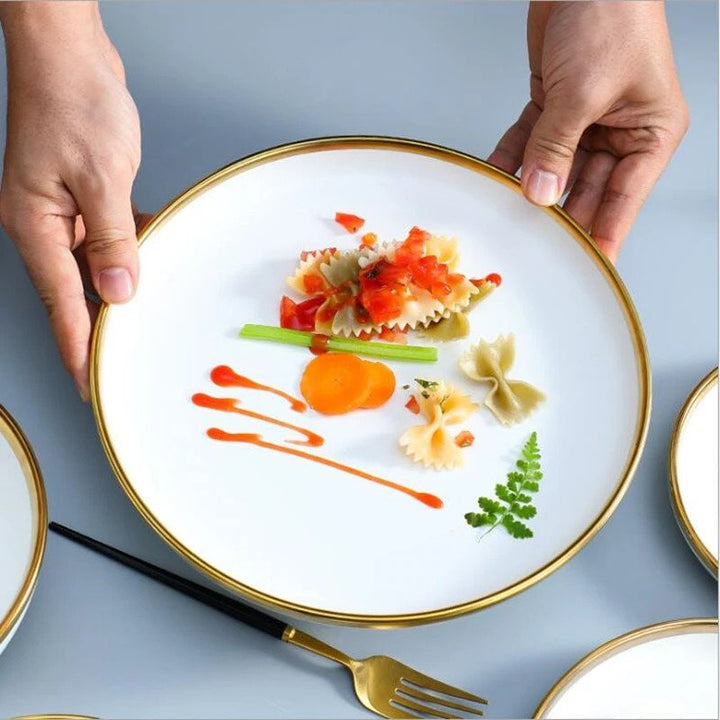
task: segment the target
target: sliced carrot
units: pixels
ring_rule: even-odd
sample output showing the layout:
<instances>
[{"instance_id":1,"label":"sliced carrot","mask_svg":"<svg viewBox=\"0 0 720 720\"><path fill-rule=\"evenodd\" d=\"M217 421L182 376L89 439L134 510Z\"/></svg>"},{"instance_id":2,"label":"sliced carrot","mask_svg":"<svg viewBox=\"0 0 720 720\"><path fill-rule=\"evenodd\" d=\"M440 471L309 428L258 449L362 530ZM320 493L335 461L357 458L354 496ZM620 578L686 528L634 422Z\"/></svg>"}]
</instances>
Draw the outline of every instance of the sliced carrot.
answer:
<instances>
[{"instance_id":1,"label":"sliced carrot","mask_svg":"<svg viewBox=\"0 0 720 720\"><path fill-rule=\"evenodd\" d=\"M301 393L309 405L318 412L330 415L345 413L362 406L369 396L371 389L371 364L353 355L345 353L324 353L316 357L308 363L302 376L300 384Z\"/></svg>"},{"instance_id":2,"label":"sliced carrot","mask_svg":"<svg viewBox=\"0 0 720 720\"><path fill-rule=\"evenodd\" d=\"M394 373L388 366L381 362L364 361L370 368L370 391L368 396L361 406L364 408L375 408L385 403L393 394L395 390L396 382Z\"/></svg>"},{"instance_id":3,"label":"sliced carrot","mask_svg":"<svg viewBox=\"0 0 720 720\"><path fill-rule=\"evenodd\" d=\"M335 217L335 221L341 225L350 233L356 233L364 224L365 220L359 216L347 213L340 212L336 212Z\"/></svg>"}]
</instances>

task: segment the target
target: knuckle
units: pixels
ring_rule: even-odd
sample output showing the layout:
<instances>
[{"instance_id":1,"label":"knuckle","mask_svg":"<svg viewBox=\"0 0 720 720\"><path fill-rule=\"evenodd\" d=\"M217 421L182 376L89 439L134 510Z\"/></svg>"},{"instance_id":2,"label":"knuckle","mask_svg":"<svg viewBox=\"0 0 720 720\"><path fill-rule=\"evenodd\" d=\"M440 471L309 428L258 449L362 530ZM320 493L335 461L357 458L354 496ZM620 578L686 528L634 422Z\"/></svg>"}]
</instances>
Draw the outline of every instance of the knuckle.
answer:
<instances>
[{"instance_id":1,"label":"knuckle","mask_svg":"<svg viewBox=\"0 0 720 720\"><path fill-rule=\"evenodd\" d=\"M118 255L124 253L129 244L129 240L128 233L124 229L112 227L105 227L107 228L95 229L92 232L88 231L85 240L87 248L87 252L99 256L109 256Z\"/></svg>"},{"instance_id":2,"label":"knuckle","mask_svg":"<svg viewBox=\"0 0 720 720\"><path fill-rule=\"evenodd\" d=\"M554 160L561 159L567 161L573 160L575 152L575 143L569 138L558 135L554 137L550 137L544 134L539 134L533 140L534 147L536 152L539 156Z\"/></svg>"},{"instance_id":3,"label":"knuckle","mask_svg":"<svg viewBox=\"0 0 720 720\"><path fill-rule=\"evenodd\" d=\"M88 194L104 196L122 189L130 185L134 176L135 167L132 160L117 154L109 154L102 156L96 156L85 159L77 163L73 171L72 182L80 191Z\"/></svg>"}]
</instances>

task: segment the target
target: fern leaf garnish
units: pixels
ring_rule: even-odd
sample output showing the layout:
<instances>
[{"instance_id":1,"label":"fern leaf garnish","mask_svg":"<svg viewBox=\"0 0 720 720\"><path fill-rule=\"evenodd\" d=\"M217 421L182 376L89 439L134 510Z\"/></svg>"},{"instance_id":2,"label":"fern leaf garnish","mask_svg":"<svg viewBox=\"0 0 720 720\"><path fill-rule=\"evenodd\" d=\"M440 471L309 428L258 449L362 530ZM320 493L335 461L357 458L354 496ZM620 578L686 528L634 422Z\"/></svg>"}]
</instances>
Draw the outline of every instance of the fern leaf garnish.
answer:
<instances>
[{"instance_id":1,"label":"fern leaf garnish","mask_svg":"<svg viewBox=\"0 0 720 720\"><path fill-rule=\"evenodd\" d=\"M495 485L495 499L484 497L478 498L478 506L482 512L470 512L465 515L466 522L472 527L477 528L481 527L486 528L481 538L500 525L513 537L517 539L533 538L533 532L523 521L529 520L536 516L538 510L532 503L531 493L537 493L539 489L539 482L543 477L540 467L541 456L537 441L537 433L533 432L522 449L521 456L516 462L516 469L507 474L507 483Z\"/></svg>"}]
</instances>

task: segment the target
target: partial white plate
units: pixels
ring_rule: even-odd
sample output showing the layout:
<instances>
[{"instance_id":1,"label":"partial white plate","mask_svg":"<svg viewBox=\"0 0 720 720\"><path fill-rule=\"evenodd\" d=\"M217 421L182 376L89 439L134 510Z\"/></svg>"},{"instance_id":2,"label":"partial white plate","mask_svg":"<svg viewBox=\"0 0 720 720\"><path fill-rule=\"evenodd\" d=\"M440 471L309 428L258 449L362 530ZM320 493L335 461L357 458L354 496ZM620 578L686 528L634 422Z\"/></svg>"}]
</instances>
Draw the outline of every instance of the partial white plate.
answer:
<instances>
[{"instance_id":1,"label":"partial white plate","mask_svg":"<svg viewBox=\"0 0 720 720\"><path fill-rule=\"evenodd\" d=\"M35 587L43 556L46 538L47 511L45 494L41 476L32 451L23 433L8 412L0 405L0 653L4 650L22 620Z\"/></svg>"},{"instance_id":2,"label":"partial white plate","mask_svg":"<svg viewBox=\"0 0 720 720\"><path fill-rule=\"evenodd\" d=\"M470 156L422 143L379 138L330 138L281 147L241 160L203 180L161 211L141 235L142 276L136 299L124 306L103 307L95 330L91 376L93 403L100 435L113 468L134 505L169 544L213 578L245 596L283 612L332 621L375 626L395 626L439 620L487 606L527 588L567 561L598 531L616 507L628 485L642 449L650 413L650 375L643 336L635 310L617 274L582 231L559 208L535 208L522 197L517 180ZM327 438L318 454L443 498L445 507L434 511L407 496L311 462L248 445L212 441L205 433L213 425L232 432L261 432L269 441L282 443L288 432L191 405L193 393L233 395L209 382L210 369L223 363L254 379L297 394L299 376L311 357L305 349L237 339L243 323L278 324L279 300L302 249L357 247L358 240L332 221L336 210L359 214L381 239L404 238L412 225L460 239L460 270L474 277L499 272L504 284L471 314L471 338L439 347L440 361L433 365L393 363L399 385L396 395L384 408L328 418L308 412L301 422ZM481 401L486 390L461 375L457 360L471 342L514 332L517 352L511 376L533 383L547 394L549 400L525 423L506 429L484 409L466 423L476 437L463 470L437 472L412 464L397 445L402 431L419 421L404 408L407 396L399 387L417 377L444 378ZM532 430L537 430L545 475L538 497L533 539L519 542L499 529L478 543L479 532L467 526L463 514L476 509L479 495L493 496ZM239 391L244 407L298 422L299 417L273 395Z\"/></svg>"},{"instance_id":3,"label":"partial white plate","mask_svg":"<svg viewBox=\"0 0 720 720\"><path fill-rule=\"evenodd\" d=\"M670 446L670 483L673 508L683 534L696 555L707 569L717 578L718 571L718 370L716 367L695 387L681 410L677 419Z\"/></svg>"},{"instance_id":4,"label":"partial white plate","mask_svg":"<svg viewBox=\"0 0 720 720\"><path fill-rule=\"evenodd\" d=\"M718 621L714 618L691 618L663 623L639 629L612 640L593 651L574 666L555 684L535 711L533 718L561 719L566 718L681 719L718 718Z\"/></svg>"}]
</instances>

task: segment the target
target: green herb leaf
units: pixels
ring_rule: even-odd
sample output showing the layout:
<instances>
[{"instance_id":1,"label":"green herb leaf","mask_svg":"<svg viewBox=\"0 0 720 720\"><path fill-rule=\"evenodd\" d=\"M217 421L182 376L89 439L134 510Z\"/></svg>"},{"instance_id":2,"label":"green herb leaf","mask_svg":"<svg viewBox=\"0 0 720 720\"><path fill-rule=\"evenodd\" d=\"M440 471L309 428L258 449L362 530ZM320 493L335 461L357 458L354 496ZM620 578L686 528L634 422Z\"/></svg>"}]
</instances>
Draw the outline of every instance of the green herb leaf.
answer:
<instances>
[{"instance_id":1,"label":"green herb leaf","mask_svg":"<svg viewBox=\"0 0 720 720\"><path fill-rule=\"evenodd\" d=\"M528 493L536 493L539 489L539 482L543 477L540 467L541 456L537 442L537 434L533 431L523 448L521 454L515 465L517 469L509 472L505 484L498 483L495 487L495 499L482 496L478 500L478 506L484 511L480 513L468 513L464 516L468 524L474 528L490 526L480 537L483 537L500 525L515 539L525 539L533 537L533 531L522 521L531 519L537 515L537 508L531 504L532 496Z\"/></svg>"},{"instance_id":2,"label":"green herb leaf","mask_svg":"<svg viewBox=\"0 0 720 720\"><path fill-rule=\"evenodd\" d=\"M430 389L434 388L438 386L438 382L434 381L430 381L420 378L415 378L415 382L423 388L426 389Z\"/></svg>"}]
</instances>

